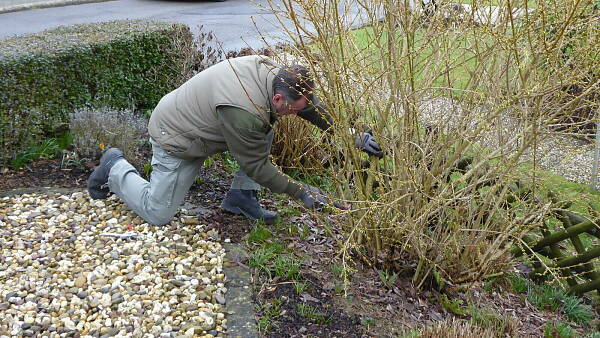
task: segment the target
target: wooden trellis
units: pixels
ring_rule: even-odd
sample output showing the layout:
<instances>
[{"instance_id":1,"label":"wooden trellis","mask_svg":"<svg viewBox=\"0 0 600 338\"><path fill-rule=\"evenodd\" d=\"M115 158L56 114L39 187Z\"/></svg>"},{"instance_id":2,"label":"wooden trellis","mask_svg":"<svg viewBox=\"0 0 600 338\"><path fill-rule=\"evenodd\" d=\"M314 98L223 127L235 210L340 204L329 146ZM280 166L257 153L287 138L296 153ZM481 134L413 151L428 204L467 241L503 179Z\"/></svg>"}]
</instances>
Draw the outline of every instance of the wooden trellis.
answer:
<instances>
[{"instance_id":1,"label":"wooden trellis","mask_svg":"<svg viewBox=\"0 0 600 338\"><path fill-rule=\"evenodd\" d=\"M537 255L532 255L536 260L534 273L538 275L544 275L548 269L557 271L566 279L569 293L580 295L595 290L600 294L600 274L596 269L593 262L600 257L600 245L595 245L589 249L584 246L579 236L585 233L600 239L600 220L592 221L567 210L559 210L556 215L563 225L563 230L552 232L546 227L542 229L543 238L535 242L529 236L523 239L529 244L527 251L545 256L553 260L552 264L543 264ZM570 240L577 253L576 255L566 255L561 248L560 242Z\"/></svg>"}]
</instances>

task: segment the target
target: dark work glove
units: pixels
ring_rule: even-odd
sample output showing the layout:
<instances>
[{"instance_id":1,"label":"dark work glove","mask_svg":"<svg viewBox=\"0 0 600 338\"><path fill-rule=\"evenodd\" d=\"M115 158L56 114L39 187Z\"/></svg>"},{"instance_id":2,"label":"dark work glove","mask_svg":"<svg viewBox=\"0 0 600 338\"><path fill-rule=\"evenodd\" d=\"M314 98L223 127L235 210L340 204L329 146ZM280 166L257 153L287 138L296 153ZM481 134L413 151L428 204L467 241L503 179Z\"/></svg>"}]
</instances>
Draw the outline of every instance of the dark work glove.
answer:
<instances>
[{"instance_id":1,"label":"dark work glove","mask_svg":"<svg viewBox=\"0 0 600 338\"><path fill-rule=\"evenodd\" d=\"M367 154L381 158L383 157L383 153L378 143L376 142L374 137L369 133L364 132L356 134L356 141L355 146L359 149L367 153Z\"/></svg>"},{"instance_id":2,"label":"dark work glove","mask_svg":"<svg viewBox=\"0 0 600 338\"><path fill-rule=\"evenodd\" d=\"M318 188L305 184L303 188L303 191L300 199L306 208L313 209L321 210L325 205L329 203L328 197L321 192Z\"/></svg>"}]
</instances>

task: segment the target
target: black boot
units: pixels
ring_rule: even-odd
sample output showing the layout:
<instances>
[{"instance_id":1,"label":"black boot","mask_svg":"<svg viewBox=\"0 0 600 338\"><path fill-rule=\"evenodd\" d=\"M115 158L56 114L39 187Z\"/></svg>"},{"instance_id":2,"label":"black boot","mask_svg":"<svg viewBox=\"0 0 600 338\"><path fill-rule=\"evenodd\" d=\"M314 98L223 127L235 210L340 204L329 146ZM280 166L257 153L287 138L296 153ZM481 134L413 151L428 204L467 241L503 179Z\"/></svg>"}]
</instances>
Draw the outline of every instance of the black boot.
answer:
<instances>
[{"instance_id":1,"label":"black boot","mask_svg":"<svg viewBox=\"0 0 600 338\"><path fill-rule=\"evenodd\" d=\"M221 204L221 208L233 214L242 214L252 220L264 219L265 224L273 224L276 220L279 214L267 210L261 207L258 199L257 190L252 190L230 189Z\"/></svg>"},{"instance_id":2,"label":"black boot","mask_svg":"<svg viewBox=\"0 0 600 338\"><path fill-rule=\"evenodd\" d=\"M116 148L109 148L103 155L100 160L100 164L94 170L88 179L87 185L88 191L92 199L106 199L109 193L109 189L107 185L109 172L114 164L119 160L124 158L122 151Z\"/></svg>"}]
</instances>

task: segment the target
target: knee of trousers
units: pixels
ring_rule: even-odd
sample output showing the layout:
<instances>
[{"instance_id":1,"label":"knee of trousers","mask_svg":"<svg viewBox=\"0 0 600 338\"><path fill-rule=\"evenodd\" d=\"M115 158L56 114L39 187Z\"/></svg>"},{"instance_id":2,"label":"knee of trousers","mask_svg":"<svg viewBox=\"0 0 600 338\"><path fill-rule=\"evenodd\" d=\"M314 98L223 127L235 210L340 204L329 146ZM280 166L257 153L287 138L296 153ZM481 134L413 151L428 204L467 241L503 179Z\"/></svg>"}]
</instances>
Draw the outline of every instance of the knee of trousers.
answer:
<instances>
[{"instance_id":1,"label":"knee of trousers","mask_svg":"<svg viewBox=\"0 0 600 338\"><path fill-rule=\"evenodd\" d=\"M171 221L173 217L177 212L177 208L159 207L149 211L145 218L145 219L149 224L157 226L161 226L165 225Z\"/></svg>"}]
</instances>

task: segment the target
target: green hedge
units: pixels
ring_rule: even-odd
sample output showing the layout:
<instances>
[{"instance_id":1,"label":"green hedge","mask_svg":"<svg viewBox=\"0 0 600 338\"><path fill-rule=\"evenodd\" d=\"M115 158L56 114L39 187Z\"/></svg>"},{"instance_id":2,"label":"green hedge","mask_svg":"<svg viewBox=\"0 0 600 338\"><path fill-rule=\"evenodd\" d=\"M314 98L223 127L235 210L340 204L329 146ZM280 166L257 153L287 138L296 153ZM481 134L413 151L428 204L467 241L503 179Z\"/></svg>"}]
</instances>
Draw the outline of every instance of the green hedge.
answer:
<instances>
[{"instance_id":1,"label":"green hedge","mask_svg":"<svg viewBox=\"0 0 600 338\"><path fill-rule=\"evenodd\" d=\"M193 38L188 26L164 23L137 21L115 21L106 23L66 26L36 34L0 40L0 165L6 164L10 159L30 146L66 128L69 114L79 107L92 107L130 108L142 110L153 108L162 96L177 86L185 72L182 48L191 48Z\"/></svg>"}]
</instances>

